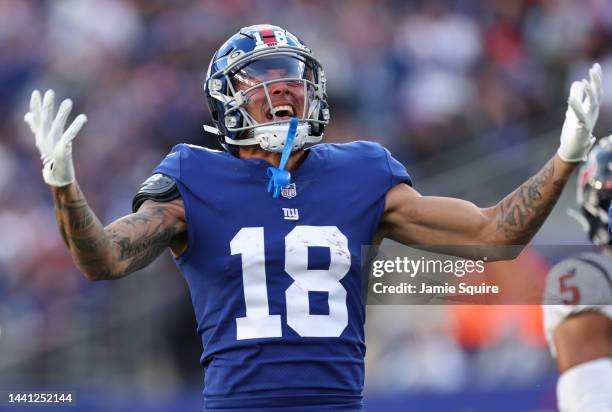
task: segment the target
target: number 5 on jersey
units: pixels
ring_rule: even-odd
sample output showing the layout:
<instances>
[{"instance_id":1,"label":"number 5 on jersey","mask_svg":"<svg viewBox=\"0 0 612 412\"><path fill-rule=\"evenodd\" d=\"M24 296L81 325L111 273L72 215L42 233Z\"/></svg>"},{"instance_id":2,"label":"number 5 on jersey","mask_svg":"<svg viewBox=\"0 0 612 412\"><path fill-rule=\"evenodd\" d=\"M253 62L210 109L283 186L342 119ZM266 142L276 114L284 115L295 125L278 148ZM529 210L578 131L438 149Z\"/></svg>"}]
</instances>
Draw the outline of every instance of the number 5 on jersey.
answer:
<instances>
[{"instance_id":1,"label":"number 5 on jersey","mask_svg":"<svg viewBox=\"0 0 612 412\"><path fill-rule=\"evenodd\" d=\"M349 271L351 263L347 237L335 226L296 226L285 238L285 271L294 281L285 292L287 320L287 325L302 337L339 337L348 324L348 311L346 303L346 290L340 282ZM246 317L236 318L238 340L246 339L282 337L281 315L270 315L269 309L265 268L264 227L241 228L230 243L232 255L241 254ZM328 270L308 269L308 247L326 247L330 249L330 264ZM328 293L329 315L311 315L308 291L322 291Z\"/></svg>"}]
</instances>

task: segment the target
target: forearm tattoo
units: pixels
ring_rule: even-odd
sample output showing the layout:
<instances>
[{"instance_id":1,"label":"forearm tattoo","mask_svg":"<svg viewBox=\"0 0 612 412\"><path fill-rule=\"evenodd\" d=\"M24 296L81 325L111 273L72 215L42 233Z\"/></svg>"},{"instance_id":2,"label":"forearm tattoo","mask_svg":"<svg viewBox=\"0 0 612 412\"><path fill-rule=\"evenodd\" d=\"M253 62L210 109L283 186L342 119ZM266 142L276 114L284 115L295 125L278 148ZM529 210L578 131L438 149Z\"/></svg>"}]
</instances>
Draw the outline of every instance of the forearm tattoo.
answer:
<instances>
[{"instance_id":1,"label":"forearm tattoo","mask_svg":"<svg viewBox=\"0 0 612 412\"><path fill-rule=\"evenodd\" d=\"M61 235L71 251L76 263L83 272L96 279L112 279L121 277L144 267L153 261L165 248L178 232L176 227L168 224L168 210L162 205L150 207L137 214L129 215L114 222L105 229L89 206L79 187L75 185L75 189L60 195L58 190L54 194L56 214Z\"/></svg>"},{"instance_id":2,"label":"forearm tattoo","mask_svg":"<svg viewBox=\"0 0 612 412\"><path fill-rule=\"evenodd\" d=\"M526 245L544 222L558 200L567 181L567 176L555 177L555 166L554 159L551 159L540 172L533 176L500 202L497 206L497 214L496 230L505 242L517 245Z\"/></svg>"},{"instance_id":3,"label":"forearm tattoo","mask_svg":"<svg viewBox=\"0 0 612 412\"><path fill-rule=\"evenodd\" d=\"M62 237L68 246L75 261L82 271L96 278L109 277L111 273L108 256L111 250L109 241L105 235L103 227L88 205L79 187L75 184L74 189L54 190L54 199L56 216Z\"/></svg>"},{"instance_id":4,"label":"forearm tattoo","mask_svg":"<svg viewBox=\"0 0 612 412\"><path fill-rule=\"evenodd\" d=\"M169 212L163 205L149 208L144 212L126 217L117 221L109 231L116 250L115 257L122 267L121 273L130 273L146 266L154 260L169 244L171 240L178 232L177 227L165 225Z\"/></svg>"}]
</instances>

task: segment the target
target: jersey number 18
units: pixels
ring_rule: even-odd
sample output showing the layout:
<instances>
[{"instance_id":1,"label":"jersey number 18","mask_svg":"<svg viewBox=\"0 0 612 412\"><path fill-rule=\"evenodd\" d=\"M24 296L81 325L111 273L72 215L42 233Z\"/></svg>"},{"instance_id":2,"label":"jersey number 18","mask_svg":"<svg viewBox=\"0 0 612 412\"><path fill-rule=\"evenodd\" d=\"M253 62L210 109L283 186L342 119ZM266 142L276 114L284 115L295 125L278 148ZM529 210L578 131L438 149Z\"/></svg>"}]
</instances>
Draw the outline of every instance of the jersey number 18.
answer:
<instances>
[{"instance_id":1,"label":"jersey number 18","mask_svg":"<svg viewBox=\"0 0 612 412\"><path fill-rule=\"evenodd\" d=\"M285 272L294 280L285 292L287 324L302 337L339 337L348 324L348 312L346 302L346 290L340 282L350 269L351 261L347 237L335 226L296 226L285 238ZM232 255L241 254L244 293L246 310L246 317L236 318L237 328L237 339L282 337L281 315L270 315L269 310L265 266L264 227L247 227L240 230L234 237L230 243ZM330 264L328 270L308 269L308 247L326 247L330 249ZM308 291L322 291L328 293L329 315L310 314Z\"/></svg>"}]
</instances>

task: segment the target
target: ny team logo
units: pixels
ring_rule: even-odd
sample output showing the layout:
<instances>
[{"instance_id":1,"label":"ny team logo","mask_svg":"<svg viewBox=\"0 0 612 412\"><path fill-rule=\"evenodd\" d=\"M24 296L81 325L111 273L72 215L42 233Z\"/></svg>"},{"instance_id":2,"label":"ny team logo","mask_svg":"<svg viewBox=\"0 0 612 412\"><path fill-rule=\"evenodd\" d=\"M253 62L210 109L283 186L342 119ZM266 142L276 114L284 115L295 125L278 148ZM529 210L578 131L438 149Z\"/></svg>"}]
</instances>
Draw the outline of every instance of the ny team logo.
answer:
<instances>
[{"instance_id":1,"label":"ny team logo","mask_svg":"<svg viewBox=\"0 0 612 412\"><path fill-rule=\"evenodd\" d=\"M294 198L297 194L296 186L294 182L288 185L281 188L281 196L288 199Z\"/></svg>"},{"instance_id":2,"label":"ny team logo","mask_svg":"<svg viewBox=\"0 0 612 412\"><path fill-rule=\"evenodd\" d=\"M296 208L282 208L285 221L286 220L299 220L299 210Z\"/></svg>"}]
</instances>

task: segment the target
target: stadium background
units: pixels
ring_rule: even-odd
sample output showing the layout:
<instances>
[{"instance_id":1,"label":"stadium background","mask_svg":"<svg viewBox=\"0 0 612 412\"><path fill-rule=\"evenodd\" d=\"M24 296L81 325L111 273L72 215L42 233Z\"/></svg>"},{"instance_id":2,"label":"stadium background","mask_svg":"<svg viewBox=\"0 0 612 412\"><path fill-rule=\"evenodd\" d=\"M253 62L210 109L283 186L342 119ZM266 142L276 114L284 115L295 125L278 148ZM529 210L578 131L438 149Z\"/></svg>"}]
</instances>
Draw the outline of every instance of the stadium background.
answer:
<instances>
[{"instance_id":1,"label":"stadium background","mask_svg":"<svg viewBox=\"0 0 612 412\"><path fill-rule=\"evenodd\" d=\"M186 288L168 254L141 272L118 282L89 283L76 271L56 229L50 193L40 177L40 163L30 134L22 120L32 88L54 88L59 97L72 97L76 112L87 113L89 121L74 146L77 177L93 208L105 223L129 212L133 192L174 143L185 142L216 147L213 137L202 134L201 125L210 122L201 85L211 56L223 41L242 26L265 22L280 25L299 35L323 62L328 78L332 120L325 138L329 143L365 139L382 142L406 165L421 193L464 197L484 206L493 204L541 166L556 148L570 82L584 76L593 59L602 63L606 90L597 135L612 131L612 4L609 0L369 1L286 1L36 0L1 0L0 15L0 389L52 389L77 391L79 411L118 410L198 410L202 376L198 362L200 349ZM449 411L554 411L556 373L541 335L539 309L525 306L468 307L464 306L408 307L370 306L368 317L366 411L414 410ZM585 243L580 227L564 214L574 201L574 187L569 187L535 242L540 244ZM511 270L542 277L552 260L532 250Z\"/></svg>"}]
</instances>

